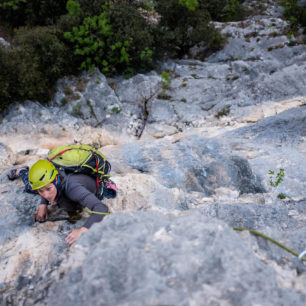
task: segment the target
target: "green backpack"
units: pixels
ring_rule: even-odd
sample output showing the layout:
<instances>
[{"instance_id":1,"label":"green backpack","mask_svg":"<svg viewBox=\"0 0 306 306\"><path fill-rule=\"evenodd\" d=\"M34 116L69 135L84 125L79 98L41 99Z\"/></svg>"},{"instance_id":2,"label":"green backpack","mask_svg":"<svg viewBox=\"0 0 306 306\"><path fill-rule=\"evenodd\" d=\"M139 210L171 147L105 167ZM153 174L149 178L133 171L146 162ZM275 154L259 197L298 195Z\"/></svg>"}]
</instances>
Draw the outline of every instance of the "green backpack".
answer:
<instances>
[{"instance_id":1,"label":"green backpack","mask_svg":"<svg viewBox=\"0 0 306 306\"><path fill-rule=\"evenodd\" d=\"M111 169L110 163L108 162L103 154L94 148L88 145L63 145L65 146L60 146L53 149L48 153L47 159L54 164L56 168L60 170L64 170L66 174L75 173L80 173L89 175L96 178L97 184L97 191L100 185L111 176L107 173L109 173Z\"/></svg>"}]
</instances>

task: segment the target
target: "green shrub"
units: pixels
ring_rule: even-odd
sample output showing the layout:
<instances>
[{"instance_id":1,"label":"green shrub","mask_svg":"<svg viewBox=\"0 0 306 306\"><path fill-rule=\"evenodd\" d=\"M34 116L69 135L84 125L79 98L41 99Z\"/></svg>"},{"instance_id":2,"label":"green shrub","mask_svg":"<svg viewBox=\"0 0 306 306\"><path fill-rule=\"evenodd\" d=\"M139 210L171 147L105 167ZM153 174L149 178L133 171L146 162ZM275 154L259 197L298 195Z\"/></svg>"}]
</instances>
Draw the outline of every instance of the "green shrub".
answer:
<instances>
[{"instance_id":1,"label":"green shrub","mask_svg":"<svg viewBox=\"0 0 306 306\"><path fill-rule=\"evenodd\" d=\"M81 16L82 14L82 10L80 4L77 2L72 0L68 0L66 6L66 8L70 16Z\"/></svg>"},{"instance_id":2,"label":"green shrub","mask_svg":"<svg viewBox=\"0 0 306 306\"><path fill-rule=\"evenodd\" d=\"M224 116L226 116L230 114L230 105L227 105L225 106L215 114L215 117L219 119Z\"/></svg>"},{"instance_id":3,"label":"green shrub","mask_svg":"<svg viewBox=\"0 0 306 306\"><path fill-rule=\"evenodd\" d=\"M271 186L276 188L284 179L285 175L285 171L282 167L277 174L276 172L272 170L269 170L270 182L270 184ZM275 179L274 177L275 174Z\"/></svg>"},{"instance_id":4,"label":"green shrub","mask_svg":"<svg viewBox=\"0 0 306 306\"><path fill-rule=\"evenodd\" d=\"M70 1L70 0L67 2L75 2L80 5L81 11L82 9L81 15L83 18L88 17L100 15L102 13L102 9L106 4L110 2L111 1L105 0L91 0L93 1L85 0L80 0Z\"/></svg>"},{"instance_id":5,"label":"green shrub","mask_svg":"<svg viewBox=\"0 0 306 306\"><path fill-rule=\"evenodd\" d=\"M160 23L155 29L155 34L156 44L159 48L161 54L165 53L172 57L181 57L186 54L187 54L190 48L197 44L217 48L221 45L220 41L216 41L218 33L210 23L211 19L209 13L206 9L199 8L193 11L180 4L177 0L170 0L166 1L162 0L156 0L156 10L161 16Z\"/></svg>"},{"instance_id":6,"label":"green shrub","mask_svg":"<svg viewBox=\"0 0 306 306\"><path fill-rule=\"evenodd\" d=\"M25 21L25 17L23 13L25 9L26 5L26 1L23 1L15 0L13 1L2 1L4 2L0 4L0 21L1 25L5 25L8 27L12 28L16 27L20 25L24 25Z\"/></svg>"},{"instance_id":7,"label":"green shrub","mask_svg":"<svg viewBox=\"0 0 306 306\"><path fill-rule=\"evenodd\" d=\"M246 15L246 11L243 7L242 4L245 0L198 0L199 2L199 8L201 9L205 9L210 13L212 20L219 21L235 21L243 19Z\"/></svg>"},{"instance_id":8,"label":"green shrub","mask_svg":"<svg viewBox=\"0 0 306 306\"><path fill-rule=\"evenodd\" d=\"M104 74L127 73L133 72L133 67L144 68L151 67L153 54L151 48L153 42L153 38L147 29L148 27L145 20L133 6L119 2L108 6L104 6L102 11L99 15L86 17L79 26L74 26L71 31L65 33L65 38L74 45L74 53L79 57L82 62L80 69L88 69L92 71L94 67L98 67Z\"/></svg>"},{"instance_id":9,"label":"green shrub","mask_svg":"<svg viewBox=\"0 0 306 306\"><path fill-rule=\"evenodd\" d=\"M27 17L26 24L32 26L41 25L54 25L61 15L66 14L66 4L67 0L46 0L42 1L38 0L27 0L26 13L26 19Z\"/></svg>"},{"instance_id":10,"label":"green shrub","mask_svg":"<svg viewBox=\"0 0 306 306\"><path fill-rule=\"evenodd\" d=\"M161 75L161 79L162 79L161 83L162 85L162 89L165 90L170 89L171 79L170 75L167 71L163 71Z\"/></svg>"},{"instance_id":11,"label":"green shrub","mask_svg":"<svg viewBox=\"0 0 306 306\"><path fill-rule=\"evenodd\" d=\"M72 115L75 117L82 117L80 118L84 117L84 115L82 111L82 104L81 102L77 102L76 104L72 106Z\"/></svg>"},{"instance_id":12,"label":"green shrub","mask_svg":"<svg viewBox=\"0 0 306 306\"><path fill-rule=\"evenodd\" d=\"M26 3L28 1L26 0L11 0L7 1L2 1L2 3L0 3L0 9L4 9L3 10L7 9L11 9L16 10L18 9L20 4L22 3Z\"/></svg>"},{"instance_id":13,"label":"green shrub","mask_svg":"<svg viewBox=\"0 0 306 306\"><path fill-rule=\"evenodd\" d=\"M228 3L228 0L199 0L199 9L203 9L208 11L213 21L214 20L218 20L218 21L222 19L222 16L221 16L224 9Z\"/></svg>"},{"instance_id":14,"label":"green shrub","mask_svg":"<svg viewBox=\"0 0 306 306\"><path fill-rule=\"evenodd\" d=\"M149 26L142 15L137 10L137 6L133 5L133 3L138 1L126 1L131 3L128 4L118 2L116 5L111 6L109 10L109 14L112 26L113 32L112 40L115 42L130 41L126 52L129 54L130 60L129 69L143 71L153 68L153 60L155 57L154 50L155 52L155 44L153 35ZM115 67L115 71L124 71L126 68L119 63Z\"/></svg>"},{"instance_id":15,"label":"green shrub","mask_svg":"<svg viewBox=\"0 0 306 306\"><path fill-rule=\"evenodd\" d=\"M277 195L277 199L278 198L282 200L286 198L287 197L286 194L282 193L280 193Z\"/></svg>"},{"instance_id":16,"label":"green shrub","mask_svg":"<svg viewBox=\"0 0 306 306\"><path fill-rule=\"evenodd\" d=\"M110 72L111 67L110 66L111 63L122 63L129 64L129 56L126 50L128 48L130 41L128 40L121 42L112 43L112 37L113 33L109 18L106 12L102 12L99 16L88 17L84 19L81 25L73 28L71 32L66 32L64 36L66 39L75 44L75 55L80 56L82 62L80 69L85 69L93 71L94 67L99 67L102 72L106 73Z\"/></svg>"},{"instance_id":17,"label":"green shrub","mask_svg":"<svg viewBox=\"0 0 306 306\"><path fill-rule=\"evenodd\" d=\"M189 11L195 11L197 9L198 5L199 5L198 0L179 0L179 4L186 7Z\"/></svg>"},{"instance_id":18,"label":"green shrub","mask_svg":"<svg viewBox=\"0 0 306 306\"><path fill-rule=\"evenodd\" d=\"M242 4L243 1L239 0L229 0L229 1L228 5L224 8L222 12L223 16L221 16L221 20L224 21L236 21L240 20L244 18L246 14L246 11L243 9Z\"/></svg>"},{"instance_id":19,"label":"green shrub","mask_svg":"<svg viewBox=\"0 0 306 306\"><path fill-rule=\"evenodd\" d=\"M50 99L55 82L60 77L76 72L77 68L93 70L95 66L107 75L122 73L128 76L136 72L143 72L153 68L156 60L165 57L181 57L187 54L190 48L196 45L207 47L208 52L219 49L225 41L217 30L210 24L211 19L218 20L236 19L240 16L241 0L156 0L152 1L124 0L7 0L0 3L0 24L11 31L15 27L15 36L9 48L0 50L0 91L1 109L5 109L11 102L28 99L46 102ZM160 18L160 22L156 24L149 24L146 20L147 12L156 13ZM163 88L169 87L167 80L163 79Z\"/></svg>"},{"instance_id":20,"label":"green shrub","mask_svg":"<svg viewBox=\"0 0 306 306\"><path fill-rule=\"evenodd\" d=\"M43 76L48 79L48 82L53 83L60 77L66 74L72 73L71 64L72 59L69 53L69 50L62 40L62 33L57 29L49 27L37 27L32 29L26 28L20 28L16 33L13 47L20 49L24 52L24 55L35 68L45 75Z\"/></svg>"},{"instance_id":21,"label":"green shrub","mask_svg":"<svg viewBox=\"0 0 306 306\"><path fill-rule=\"evenodd\" d=\"M72 72L71 68L69 50L57 36L61 34L55 29L44 27L37 27L30 30L27 28L21 28L17 31L13 42L11 46L5 50L1 49L0 66L0 80L2 109L6 108L8 104L17 101L22 101L27 99L36 100L43 102L49 101L52 95L52 90L57 79Z\"/></svg>"},{"instance_id":22,"label":"green shrub","mask_svg":"<svg viewBox=\"0 0 306 306\"><path fill-rule=\"evenodd\" d=\"M299 23L300 24L304 27L306 27L306 7L299 6L297 0L281 0L281 6L282 4L285 8L284 12L284 16L290 21L293 27L297 27Z\"/></svg>"},{"instance_id":23,"label":"green shrub","mask_svg":"<svg viewBox=\"0 0 306 306\"><path fill-rule=\"evenodd\" d=\"M69 1L71 6L72 2L78 3L82 11L81 14L82 18L90 17L94 16L99 15L103 12L103 8L107 5L119 6L123 5L126 7L134 7L132 8L136 9L139 7L151 7L150 3L148 3L136 0L83 0L68 0L67 5Z\"/></svg>"},{"instance_id":24,"label":"green shrub","mask_svg":"<svg viewBox=\"0 0 306 306\"><path fill-rule=\"evenodd\" d=\"M1 100L0 107L0 113L7 108L12 100L12 96L14 95L17 97L19 93L18 90L18 83L15 82L18 80L18 75L14 61L8 52L0 45L0 102Z\"/></svg>"},{"instance_id":25,"label":"green shrub","mask_svg":"<svg viewBox=\"0 0 306 306\"><path fill-rule=\"evenodd\" d=\"M63 105L63 106L67 104L68 103L68 99L65 97L63 97L60 101L61 105Z\"/></svg>"}]
</instances>

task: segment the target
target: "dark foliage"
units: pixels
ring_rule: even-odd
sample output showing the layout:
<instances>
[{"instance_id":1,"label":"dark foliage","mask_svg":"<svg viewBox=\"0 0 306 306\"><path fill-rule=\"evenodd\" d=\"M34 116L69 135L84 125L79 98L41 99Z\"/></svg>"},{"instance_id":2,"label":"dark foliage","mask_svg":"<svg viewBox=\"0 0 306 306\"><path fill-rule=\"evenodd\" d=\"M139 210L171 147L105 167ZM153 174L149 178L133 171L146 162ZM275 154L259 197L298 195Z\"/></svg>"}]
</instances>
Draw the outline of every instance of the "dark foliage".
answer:
<instances>
[{"instance_id":1,"label":"dark foliage","mask_svg":"<svg viewBox=\"0 0 306 306\"><path fill-rule=\"evenodd\" d=\"M78 23L65 33L65 37L74 47L74 53L82 63L80 68L92 70L94 66L99 68L102 72L108 75L119 73L129 74L144 69L152 68L152 51L151 49L154 44L153 36L151 35L149 26L143 17L134 5L125 3L125 1L117 1L110 5L104 5L101 10L94 10L101 13L97 15L84 17L89 13L84 14L83 7L73 4L74 8L70 10L68 15L60 20L62 30L67 29L69 24Z\"/></svg>"},{"instance_id":2,"label":"dark foliage","mask_svg":"<svg viewBox=\"0 0 306 306\"><path fill-rule=\"evenodd\" d=\"M27 25L29 26L42 25L51 25L55 24L58 18L62 15L66 13L66 0L26 0L26 2L21 2L18 4L18 8L15 9L11 7L0 8L0 17L1 23L6 25L6 26L14 28Z\"/></svg>"},{"instance_id":3,"label":"dark foliage","mask_svg":"<svg viewBox=\"0 0 306 306\"><path fill-rule=\"evenodd\" d=\"M183 6L179 4L177 0L170 0L166 1L160 0L156 0L156 10L161 16L160 25L155 29L157 45L160 47L160 51L167 54L169 56L176 56L181 57L187 53L189 49L195 45L200 44L209 47L213 46L217 49L219 44L216 31L215 31L213 26L208 23L212 20L209 13L206 9L199 8L194 11L190 11Z\"/></svg>"},{"instance_id":4,"label":"dark foliage","mask_svg":"<svg viewBox=\"0 0 306 306\"><path fill-rule=\"evenodd\" d=\"M154 67L156 60L165 57L183 57L194 46L204 46L208 52L219 49L223 43L223 39L210 22L212 20L235 20L241 18L241 0L200 0L196 1L164 0L156 0L152 2L143 2L135 0L30 0L8 0L0 3L0 25L8 33L16 33L10 38L11 46L5 49L1 46L0 53L0 98L1 102L0 111L6 108L11 102L29 99L46 102L50 99L56 80L65 75L76 73L81 69L91 69L96 66L107 75L122 73L129 75L138 72L143 72ZM153 12L160 15L160 23L148 22L146 18ZM3 7L2 3L10 4Z\"/></svg>"},{"instance_id":5,"label":"dark foliage","mask_svg":"<svg viewBox=\"0 0 306 306\"><path fill-rule=\"evenodd\" d=\"M297 27L299 23L301 26L306 27L306 7L304 6L298 5L298 1L296 0L281 0L281 4L285 7L284 14L284 15L291 23L293 27Z\"/></svg>"},{"instance_id":6,"label":"dark foliage","mask_svg":"<svg viewBox=\"0 0 306 306\"><path fill-rule=\"evenodd\" d=\"M217 21L237 21L242 19L247 16L246 15L246 11L241 4L245 1L243 0L198 0L199 2L199 8L204 9L205 9L210 13L212 20Z\"/></svg>"},{"instance_id":7,"label":"dark foliage","mask_svg":"<svg viewBox=\"0 0 306 306\"><path fill-rule=\"evenodd\" d=\"M152 50L154 47L154 39L149 26L141 14L133 6L122 3L117 3L110 7L109 11L109 15L112 26L112 36L111 38L113 42L117 42L130 41L129 45L127 49L130 59L130 63L129 65L134 71L136 67L146 70L152 67L152 60L151 56L142 56L146 50ZM120 66L120 63L114 63L115 71L124 71L126 67Z\"/></svg>"},{"instance_id":8,"label":"dark foliage","mask_svg":"<svg viewBox=\"0 0 306 306\"><path fill-rule=\"evenodd\" d=\"M0 98L2 102L1 108L4 109L10 101L21 101L26 99L37 100L41 102L48 102L51 97L53 87L57 79L72 72L71 58L68 47L60 40L60 33L58 30L46 27L37 27L30 30L26 28L22 28L18 30L12 46L6 49L1 48L0 67Z\"/></svg>"}]
</instances>

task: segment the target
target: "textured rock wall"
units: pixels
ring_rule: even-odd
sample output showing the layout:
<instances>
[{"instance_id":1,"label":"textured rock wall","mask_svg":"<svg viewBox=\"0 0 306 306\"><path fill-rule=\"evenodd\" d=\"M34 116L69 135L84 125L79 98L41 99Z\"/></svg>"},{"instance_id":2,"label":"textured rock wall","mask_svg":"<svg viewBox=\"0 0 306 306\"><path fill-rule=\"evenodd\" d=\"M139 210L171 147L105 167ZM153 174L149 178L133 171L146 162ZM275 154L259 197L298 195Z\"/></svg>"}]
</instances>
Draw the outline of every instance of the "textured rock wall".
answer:
<instances>
[{"instance_id":1,"label":"textured rock wall","mask_svg":"<svg viewBox=\"0 0 306 306\"><path fill-rule=\"evenodd\" d=\"M169 71L172 79L168 90L163 89L161 75L156 72L135 76L128 80L121 78L108 79L97 70L94 75L82 74L77 78L65 78L58 81L58 92L47 107L33 101L12 105L0 124L0 246L0 305L285 305L304 305L306 301L306 281L305 266L293 255L261 238L253 236L248 232L234 232L232 226L245 227L260 231L278 240L298 253L305 249L305 194L306 186L305 155L306 117L306 50L301 32L294 38L287 38L288 23L279 16L280 9L268 0L264 15L253 17L241 22L221 23L216 24L229 39L225 48L203 60L185 59L161 63L160 69ZM69 230L80 227L88 216L84 213L82 219L73 224L68 222L66 213L55 209L50 212L50 221L40 224L33 222L39 200L37 196L26 194L20 181L8 182L7 173L12 166L27 164L31 165L39 158L45 158L48 150L58 145L71 143L88 143L100 148L112 164L112 177L119 187L118 198L106 201L113 213L83 235L69 250L64 241ZM285 173L284 181L274 188L269 184L269 170L277 172L283 167ZM282 200L278 198L279 193L286 197Z\"/></svg>"}]
</instances>

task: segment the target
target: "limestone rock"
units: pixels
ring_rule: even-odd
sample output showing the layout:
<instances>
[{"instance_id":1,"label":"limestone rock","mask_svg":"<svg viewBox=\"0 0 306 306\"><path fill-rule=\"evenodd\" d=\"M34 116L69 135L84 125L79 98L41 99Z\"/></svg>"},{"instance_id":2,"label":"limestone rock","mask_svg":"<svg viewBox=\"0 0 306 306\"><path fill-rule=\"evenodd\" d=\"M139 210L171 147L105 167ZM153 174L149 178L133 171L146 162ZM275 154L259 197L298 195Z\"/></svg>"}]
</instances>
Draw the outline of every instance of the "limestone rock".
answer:
<instances>
[{"instance_id":1,"label":"limestone rock","mask_svg":"<svg viewBox=\"0 0 306 306\"><path fill-rule=\"evenodd\" d=\"M8 164L13 164L15 161L15 155L11 149L4 144L5 143L0 142L0 167L2 167Z\"/></svg>"},{"instance_id":2,"label":"limestone rock","mask_svg":"<svg viewBox=\"0 0 306 306\"><path fill-rule=\"evenodd\" d=\"M1 305L213 305L304 305L306 301L306 266L293 255L263 239L252 235L248 231L236 232L231 227L236 226L257 230L281 242L299 254L305 249L306 217L305 204L306 176L305 166L306 112L306 84L305 47L301 30L291 37L287 36L288 22L282 19L281 9L274 0L261 3L265 15L253 16L243 21L215 24L228 39L225 48L208 56L202 48L194 49L202 60L187 59L171 60L160 63L159 71L136 75L128 80L122 77L107 78L97 70L91 75L85 72L76 77L67 77L58 81L56 95L48 106L32 101L14 104L3 117L0 127L0 228L0 293ZM112 178L118 186L118 198L105 200L112 214L86 232L69 250L64 240L69 230L81 227L88 216L84 213L81 219L72 225L61 211L52 210L53 221L37 224L34 219L40 197L25 193L21 180L9 181L6 174L11 167L24 164L31 165L39 158L45 158L48 150L56 146L71 143L85 143L98 147L112 164ZM281 168L285 170L283 179L275 188L270 183ZM168 71L171 81L167 88L163 87L160 71ZM245 1L244 5L256 5L257 1ZM271 169L275 174L273 178L269 176Z\"/></svg>"}]
</instances>

